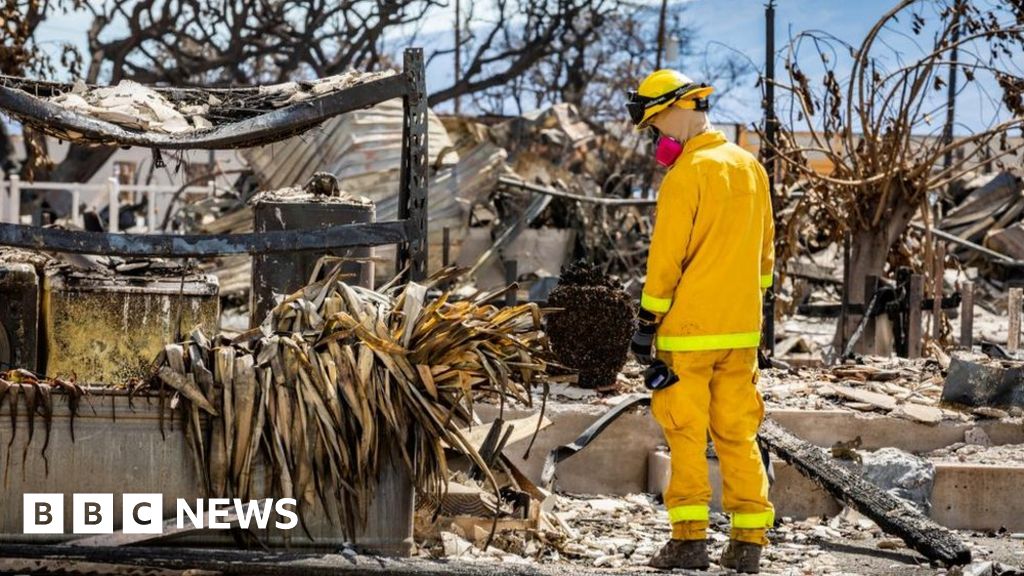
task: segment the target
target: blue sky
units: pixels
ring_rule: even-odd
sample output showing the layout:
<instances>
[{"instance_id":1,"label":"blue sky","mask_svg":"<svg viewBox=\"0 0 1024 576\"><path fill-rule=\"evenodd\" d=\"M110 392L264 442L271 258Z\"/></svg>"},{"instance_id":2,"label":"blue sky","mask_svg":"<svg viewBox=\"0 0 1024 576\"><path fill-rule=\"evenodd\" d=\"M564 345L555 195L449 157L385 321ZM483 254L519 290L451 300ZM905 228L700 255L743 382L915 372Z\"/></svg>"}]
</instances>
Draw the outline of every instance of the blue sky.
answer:
<instances>
[{"instance_id":1,"label":"blue sky","mask_svg":"<svg viewBox=\"0 0 1024 576\"><path fill-rule=\"evenodd\" d=\"M764 64L764 0L676 0L686 8L686 19L697 35L693 43L697 49L707 47L714 51L734 51L740 57L750 59L760 70ZM776 48L783 48L791 34L808 29L826 30L847 41L854 42L862 38L879 16L893 6L896 0L778 0L776 16ZM748 124L761 118L759 89L751 82L741 87L720 102L716 111L718 119ZM86 28L91 19L85 14L71 14L54 18L43 24L39 34L43 45L55 48L62 42L70 41L84 48ZM962 132L988 122L983 116L984 106L975 91L964 93L958 103L958 119L962 124L957 131ZM447 32L451 25L451 18L446 14L431 20L420 40L450 44ZM428 89L433 90L445 87L451 80L451 63L439 59L428 73ZM396 36L389 47L394 52L399 52L407 38ZM784 73L777 60L777 73L783 77ZM657 3L652 0L640 0L647 3Z\"/></svg>"}]
</instances>

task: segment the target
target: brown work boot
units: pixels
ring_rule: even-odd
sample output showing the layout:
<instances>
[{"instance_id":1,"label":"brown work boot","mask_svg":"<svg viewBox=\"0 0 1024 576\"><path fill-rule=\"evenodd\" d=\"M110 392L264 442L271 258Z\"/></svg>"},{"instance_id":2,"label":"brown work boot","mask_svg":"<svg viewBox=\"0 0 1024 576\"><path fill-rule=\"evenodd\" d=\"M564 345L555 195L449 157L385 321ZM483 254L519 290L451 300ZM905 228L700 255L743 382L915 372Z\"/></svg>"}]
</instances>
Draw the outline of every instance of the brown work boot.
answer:
<instances>
[{"instance_id":1,"label":"brown work boot","mask_svg":"<svg viewBox=\"0 0 1024 576\"><path fill-rule=\"evenodd\" d=\"M727 545L720 559L720 565L726 568L734 570L740 573L744 573L755 574L759 573L762 546L755 544L731 539Z\"/></svg>"},{"instance_id":2,"label":"brown work boot","mask_svg":"<svg viewBox=\"0 0 1024 576\"><path fill-rule=\"evenodd\" d=\"M649 562L649 566L660 569L697 569L701 570L706 569L710 566L710 562L707 550L706 540L682 540L672 539L667 542Z\"/></svg>"}]
</instances>

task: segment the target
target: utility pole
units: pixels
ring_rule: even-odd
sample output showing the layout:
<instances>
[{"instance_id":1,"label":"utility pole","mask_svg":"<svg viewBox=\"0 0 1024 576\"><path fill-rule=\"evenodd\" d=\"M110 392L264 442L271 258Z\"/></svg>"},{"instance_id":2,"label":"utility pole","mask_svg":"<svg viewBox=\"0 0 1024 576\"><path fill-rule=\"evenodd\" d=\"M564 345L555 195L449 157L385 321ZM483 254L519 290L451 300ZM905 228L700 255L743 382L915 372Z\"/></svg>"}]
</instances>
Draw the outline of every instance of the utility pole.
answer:
<instances>
[{"instance_id":1,"label":"utility pole","mask_svg":"<svg viewBox=\"0 0 1024 576\"><path fill-rule=\"evenodd\" d=\"M455 0L454 5L455 14L454 27L454 39L455 43L454 56L454 74L453 85L458 83L461 73L461 19L460 0ZM454 99L454 111L456 115L460 114L460 98L457 94Z\"/></svg>"},{"instance_id":2,"label":"utility pole","mask_svg":"<svg viewBox=\"0 0 1024 576\"><path fill-rule=\"evenodd\" d=\"M655 69L661 69L662 65L662 56L664 51L666 22L667 14L667 8L668 0L662 0L659 19L656 62Z\"/></svg>"},{"instance_id":3,"label":"utility pole","mask_svg":"<svg viewBox=\"0 0 1024 576\"><path fill-rule=\"evenodd\" d=\"M761 148L762 160L768 175L769 193L774 216L777 212L775 192L775 160L777 119L775 115L774 96L775 69L774 65L775 49L775 0L768 0L765 12L766 40L764 94L764 111L765 141ZM773 287L768 287L763 298L763 345L766 353L769 357L774 355L775 345L774 296Z\"/></svg>"}]
</instances>

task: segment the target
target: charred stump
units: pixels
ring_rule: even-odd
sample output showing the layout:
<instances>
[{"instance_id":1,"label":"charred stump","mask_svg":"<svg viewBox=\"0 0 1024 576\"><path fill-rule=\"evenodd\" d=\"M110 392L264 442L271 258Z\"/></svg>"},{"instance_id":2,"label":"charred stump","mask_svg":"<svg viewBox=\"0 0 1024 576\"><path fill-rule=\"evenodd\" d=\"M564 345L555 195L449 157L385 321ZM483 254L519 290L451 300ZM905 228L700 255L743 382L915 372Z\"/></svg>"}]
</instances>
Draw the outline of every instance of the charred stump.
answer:
<instances>
[{"instance_id":1,"label":"charred stump","mask_svg":"<svg viewBox=\"0 0 1024 576\"><path fill-rule=\"evenodd\" d=\"M554 352L561 363L579 372L579 386L587 388L605 388L615 384L617 375L625 363L635 323L635 309L632 301L617 281L582 263L576 263L564 268L558 284L549 296L548 305L561 310L547 316L547 330Z\"/></svg>"}]
</instances>

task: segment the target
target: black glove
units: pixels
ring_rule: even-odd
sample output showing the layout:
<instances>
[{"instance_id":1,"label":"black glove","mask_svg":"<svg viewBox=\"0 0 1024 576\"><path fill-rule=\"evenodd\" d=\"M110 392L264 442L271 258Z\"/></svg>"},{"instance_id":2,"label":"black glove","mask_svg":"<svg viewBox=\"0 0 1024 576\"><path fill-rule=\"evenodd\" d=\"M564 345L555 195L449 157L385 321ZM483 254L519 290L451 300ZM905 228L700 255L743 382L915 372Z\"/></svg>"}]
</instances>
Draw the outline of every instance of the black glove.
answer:
<instances>
[{"instance_id":1,"label":"black glove","mask_svg":"<svg viewBox=\"0 0 1024 576\"><path fill-rule=\"evenodd\" d=\"M651 390L659 390L667 387L679 381L678 376L661 360L655 360L652 364L645 369L643 374L645 386Z\"/></svg>"},{"instance_id":2,"label":"black glove","mask_svg":"<svg viewBox=\"0 0 1024 576\"><path fill-rule=\"evenodd\" d=\"M655 315L647 310L641 309L638 315L638 326L632 338L630 349L637 361L642 364L647 365L651 364L654 360L653 355L653 345L657 327Z\"/></svg>"}]
</instances>

